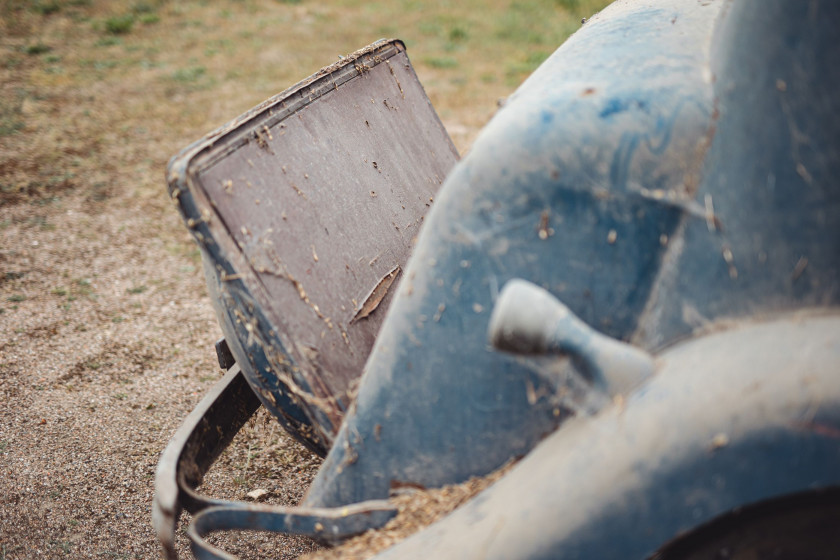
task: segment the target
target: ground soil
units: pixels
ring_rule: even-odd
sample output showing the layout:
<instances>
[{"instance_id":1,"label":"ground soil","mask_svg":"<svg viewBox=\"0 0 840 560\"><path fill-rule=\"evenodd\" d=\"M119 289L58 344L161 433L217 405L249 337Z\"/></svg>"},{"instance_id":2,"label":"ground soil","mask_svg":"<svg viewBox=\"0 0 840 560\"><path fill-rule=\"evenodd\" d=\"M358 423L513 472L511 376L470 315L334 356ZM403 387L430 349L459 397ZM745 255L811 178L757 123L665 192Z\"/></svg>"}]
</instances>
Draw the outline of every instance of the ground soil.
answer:
<instances>
[{"instance_id":1,"label":"ground soil","mask_svg":"<svg viewBox=\"0 0 840 560\"><path fill-rule=\"evenodd\" d=\"M221 376L212 345L221 335L205 290L199 254L165 192L164 171L168 158L193 140L346 53L384 36L408 34L420 77L460 150L464 151L502 98L553 48L526 36L546 17L504 19L507 2L485 3L498 11L498 24L489 8L458 14L439 8L419 12L382 6L377 14L359 2L307 3L250 0L220 4L204 2L26 1L0 0L0 560L40 558L156 558L161 554L150 524L155 469L162 451L179 424ZM293 505L301 499L321 461L287 437L274 420L261 412L239 435L206 478L202 491L222 498L245 499L250 491L262 489L268 503ZM318 549L309 539L243 534L214 541L243 558L291 558ZM403 510L415 509L415 527L434 518L434 503L456 504L485 483L476 482L401 504ZM180 530L178 548L186 558L186 538ZM481 32L497 39L479 42ZM348 549L347 557L359 555L359 549ZM472 26L457 23L471 17Z\"/></svg>"}]
</instances>

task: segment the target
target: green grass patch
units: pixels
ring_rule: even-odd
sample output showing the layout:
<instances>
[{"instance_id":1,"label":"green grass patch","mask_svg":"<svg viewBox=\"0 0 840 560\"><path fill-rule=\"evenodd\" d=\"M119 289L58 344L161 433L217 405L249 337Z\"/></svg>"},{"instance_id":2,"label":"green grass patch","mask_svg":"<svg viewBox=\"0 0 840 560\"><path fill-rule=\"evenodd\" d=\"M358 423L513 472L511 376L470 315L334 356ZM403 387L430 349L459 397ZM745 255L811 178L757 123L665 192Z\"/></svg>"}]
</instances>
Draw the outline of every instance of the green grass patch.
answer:
<instances>
[{"instance_id":1,"label":"green grass patch","mask_svg":"<svg viewBox=\"0 0 840 560\"><path fill-rule=\"evenodd\" d=\"M108 47L122 44L122 39L118 37L112 36L106 36L98 39L94 44L95 47Z\"/></svg>"},{"instance_id":2,"label":"green grass patch","mask_svg":"<svg viewBox=\"0 0 840 560\"><path fill-rule=\"evenodd\" d=\"M417 28L419 32L425 35L434 36L439 35L442 31L443 27L439 22L435 21L423 21L418 24Z\"/></svg>"},{"instance_id":3,"label":"green grass patch","mask_svg":"<svg viewBox=\"0 0 840 560\"><path fill-rule=\"evenodd\" d=\"M156 5L150 2L141 1L135 3L132 7L132 11L136 14L145 14L154 13L157 9Z\"/></svg>"},{"instance_id":4,"label":"green grass patch","mask_svg":"<svg viewBox=\"0 0 840 560\"><path fill-rule=\"evenodd\" d=\"M14 114L10 115L0 112L0 137L5 136L9 136L18 133L24 126L24 121L19 119ZM5 186L2 189L3 192L9 192Z\"/></svg>"},{"instance_id":5,"label":"green grass patch","mask_svg":"<svg viewBox=\"0 0 840 560\"><path fill-rule=\"evenodd\" d=\"M91 298L93 298L95 295L93 291L91 281L86 278L78 278L74 280L74 284L73 289L74 293L80 296Z\"/></svg>"},{"instance_id":6,"label":"green grass patch","mask_svg":"<svg viewBox=\"0 0 840 560\"><path fill-rule=\"evenodd\" d=\"M35 2L32 6L32 10L42 15L50 15L59 12L61 8L61 4L55 0L49 1L43 1Z\"/></svg>"},{"instance_id":7,"label":"green grass patch","mask_svg":"<svg viewBox=\"0 0 840 560\"><path fill-rule=\"evenodd\" d=\"M458 67L459 64L456 58L450 57L428 57L423 60L428 65L433 68L440 69L450 69Z\"/></svg>"},{"instance_id":8,"label":"green grass patch","mask_svg":"<svg viewBox=\"0 0 840 560\"><path fill-rule=\"evenodd\" d=\"M38 55L46 53L51 51L52 47L43 43L39 42L28 46L24 48L27 55Z\"/></svg>"},{"instance_id":9,"label":"green grass patch","mask_svg":"<svg viewBox=\"0 0 840 560\"><path fill-rule=\"evenodd\" d=\"M182 68L175 71L172 75L172 79L177 82L186 83L192 83L196 82L206 74L206 68L203 66L189 66L191 67Z\"/></svg>"},{"instance_id":10,"label":"green grass patch","mask_svg":"<svg viewBox=\"0 0 840 560\"><path fill-rule=\"evenodd\" d=\"M555 0L556 4L564 9L569 12L576 13L580 8L581 4L581 0Z\"/></svg>"},{"instance_id":11,"label":"green grass patch","mask_svg":"<svg viewBox=\"0 0 840 560\"><path fill-rule=\"evenodd\" d=\"M465 28L459 26L455 26L449 30L449 40L455 42L460 42L464 41L468 39L468 34Z\"/></svg>"},{"instance_id":12,"label":"green grass patch","mask_svg":"<svg viewBox=\"0 0 840 560\"><path fill-rule=\"evenodd\" d=\"M124 35L130 33L133 27L135 20L135 14L123 14L125 15L115 16L106 19L104 23L105 31L113 35Z\"/></svg>"}]
</instances>

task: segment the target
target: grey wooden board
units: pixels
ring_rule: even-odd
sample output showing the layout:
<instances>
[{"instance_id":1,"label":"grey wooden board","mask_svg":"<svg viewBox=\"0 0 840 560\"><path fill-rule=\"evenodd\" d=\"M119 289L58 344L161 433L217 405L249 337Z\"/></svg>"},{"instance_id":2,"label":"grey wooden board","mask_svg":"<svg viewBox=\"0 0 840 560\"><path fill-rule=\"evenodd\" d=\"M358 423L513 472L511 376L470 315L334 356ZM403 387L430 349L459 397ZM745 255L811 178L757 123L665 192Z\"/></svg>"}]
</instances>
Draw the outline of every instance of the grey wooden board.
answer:
<instances>
[{"instance_id":1,"label":"grey wooden board","mask_svg":"<svg viewBox=\"0 0 840 560\"><path fill-rule=\"evenodd\" d=\"M324 71L261 108L223 136L214 139L189 162L190 188L204 216L208 215L213 238L229 252L238 277L253 288L253 295L316 398L337 398L344 408L364 365L421 224L439 186L459 156L418 81L401 43L394 41ZM368 308L360 312L368 297Z\"/></svg>"}]
</instances>

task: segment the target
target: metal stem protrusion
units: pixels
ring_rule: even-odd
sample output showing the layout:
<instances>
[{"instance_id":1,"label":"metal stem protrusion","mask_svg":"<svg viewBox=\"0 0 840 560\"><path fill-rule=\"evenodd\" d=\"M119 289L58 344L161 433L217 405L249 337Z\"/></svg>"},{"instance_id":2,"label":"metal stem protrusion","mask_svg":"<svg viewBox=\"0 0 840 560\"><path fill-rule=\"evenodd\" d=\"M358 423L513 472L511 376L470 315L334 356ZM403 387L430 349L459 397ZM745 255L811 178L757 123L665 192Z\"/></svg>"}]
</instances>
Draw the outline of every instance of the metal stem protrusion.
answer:
<instances>
[{"instance_id":1,"label":"metal stem protrusion","mask_svg":"<svg viewBox=\"0 0 840 560\"><path fill-rule=\"evenodd\" d=\"M565 305L543 288L521 279L513 279L505 285L494 308L489 324L488 335L491 344L499 350L519 354L565 354L575 358L590 381L611 396L626 394L654 373L655 366L653 358L645 351L597 332L572 313Z\"/></svg>"}]
</instances>

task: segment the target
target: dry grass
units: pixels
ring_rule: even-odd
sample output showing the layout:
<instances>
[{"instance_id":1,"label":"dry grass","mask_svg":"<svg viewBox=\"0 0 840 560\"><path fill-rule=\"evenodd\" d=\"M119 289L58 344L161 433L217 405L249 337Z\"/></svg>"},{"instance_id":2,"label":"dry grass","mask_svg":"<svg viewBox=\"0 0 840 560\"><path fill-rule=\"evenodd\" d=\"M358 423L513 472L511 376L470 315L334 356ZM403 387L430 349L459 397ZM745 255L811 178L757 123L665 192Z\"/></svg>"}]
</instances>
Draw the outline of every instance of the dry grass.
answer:
<instances>
[{"instance_id":1,"label":"dry grass","mask_svg":"<svg viewBox=\"0 0 840 560\"><path fill-rule=\"evenodd\" d=\"M198 253L166 197L163 175L167 159L188 143L337 58L382 37L402 37L425 88L459 148L464 151L503 98L601 3L592 0L418 1L381 2L288 0L192 1L0 0L0 373L0 560L24 558L155 558L159 552L149 522L154 469L159 455L175 428L219 376L211 345L220 334L202 283ZM208 478L208 491L239 499L252 488L268 489L276 503L296 503L318 465L316 459L291 447L271 422L254 422ZM313 546L304 540L230 540L244 558L291 557Z\"/></svg>"}]
</instances>

